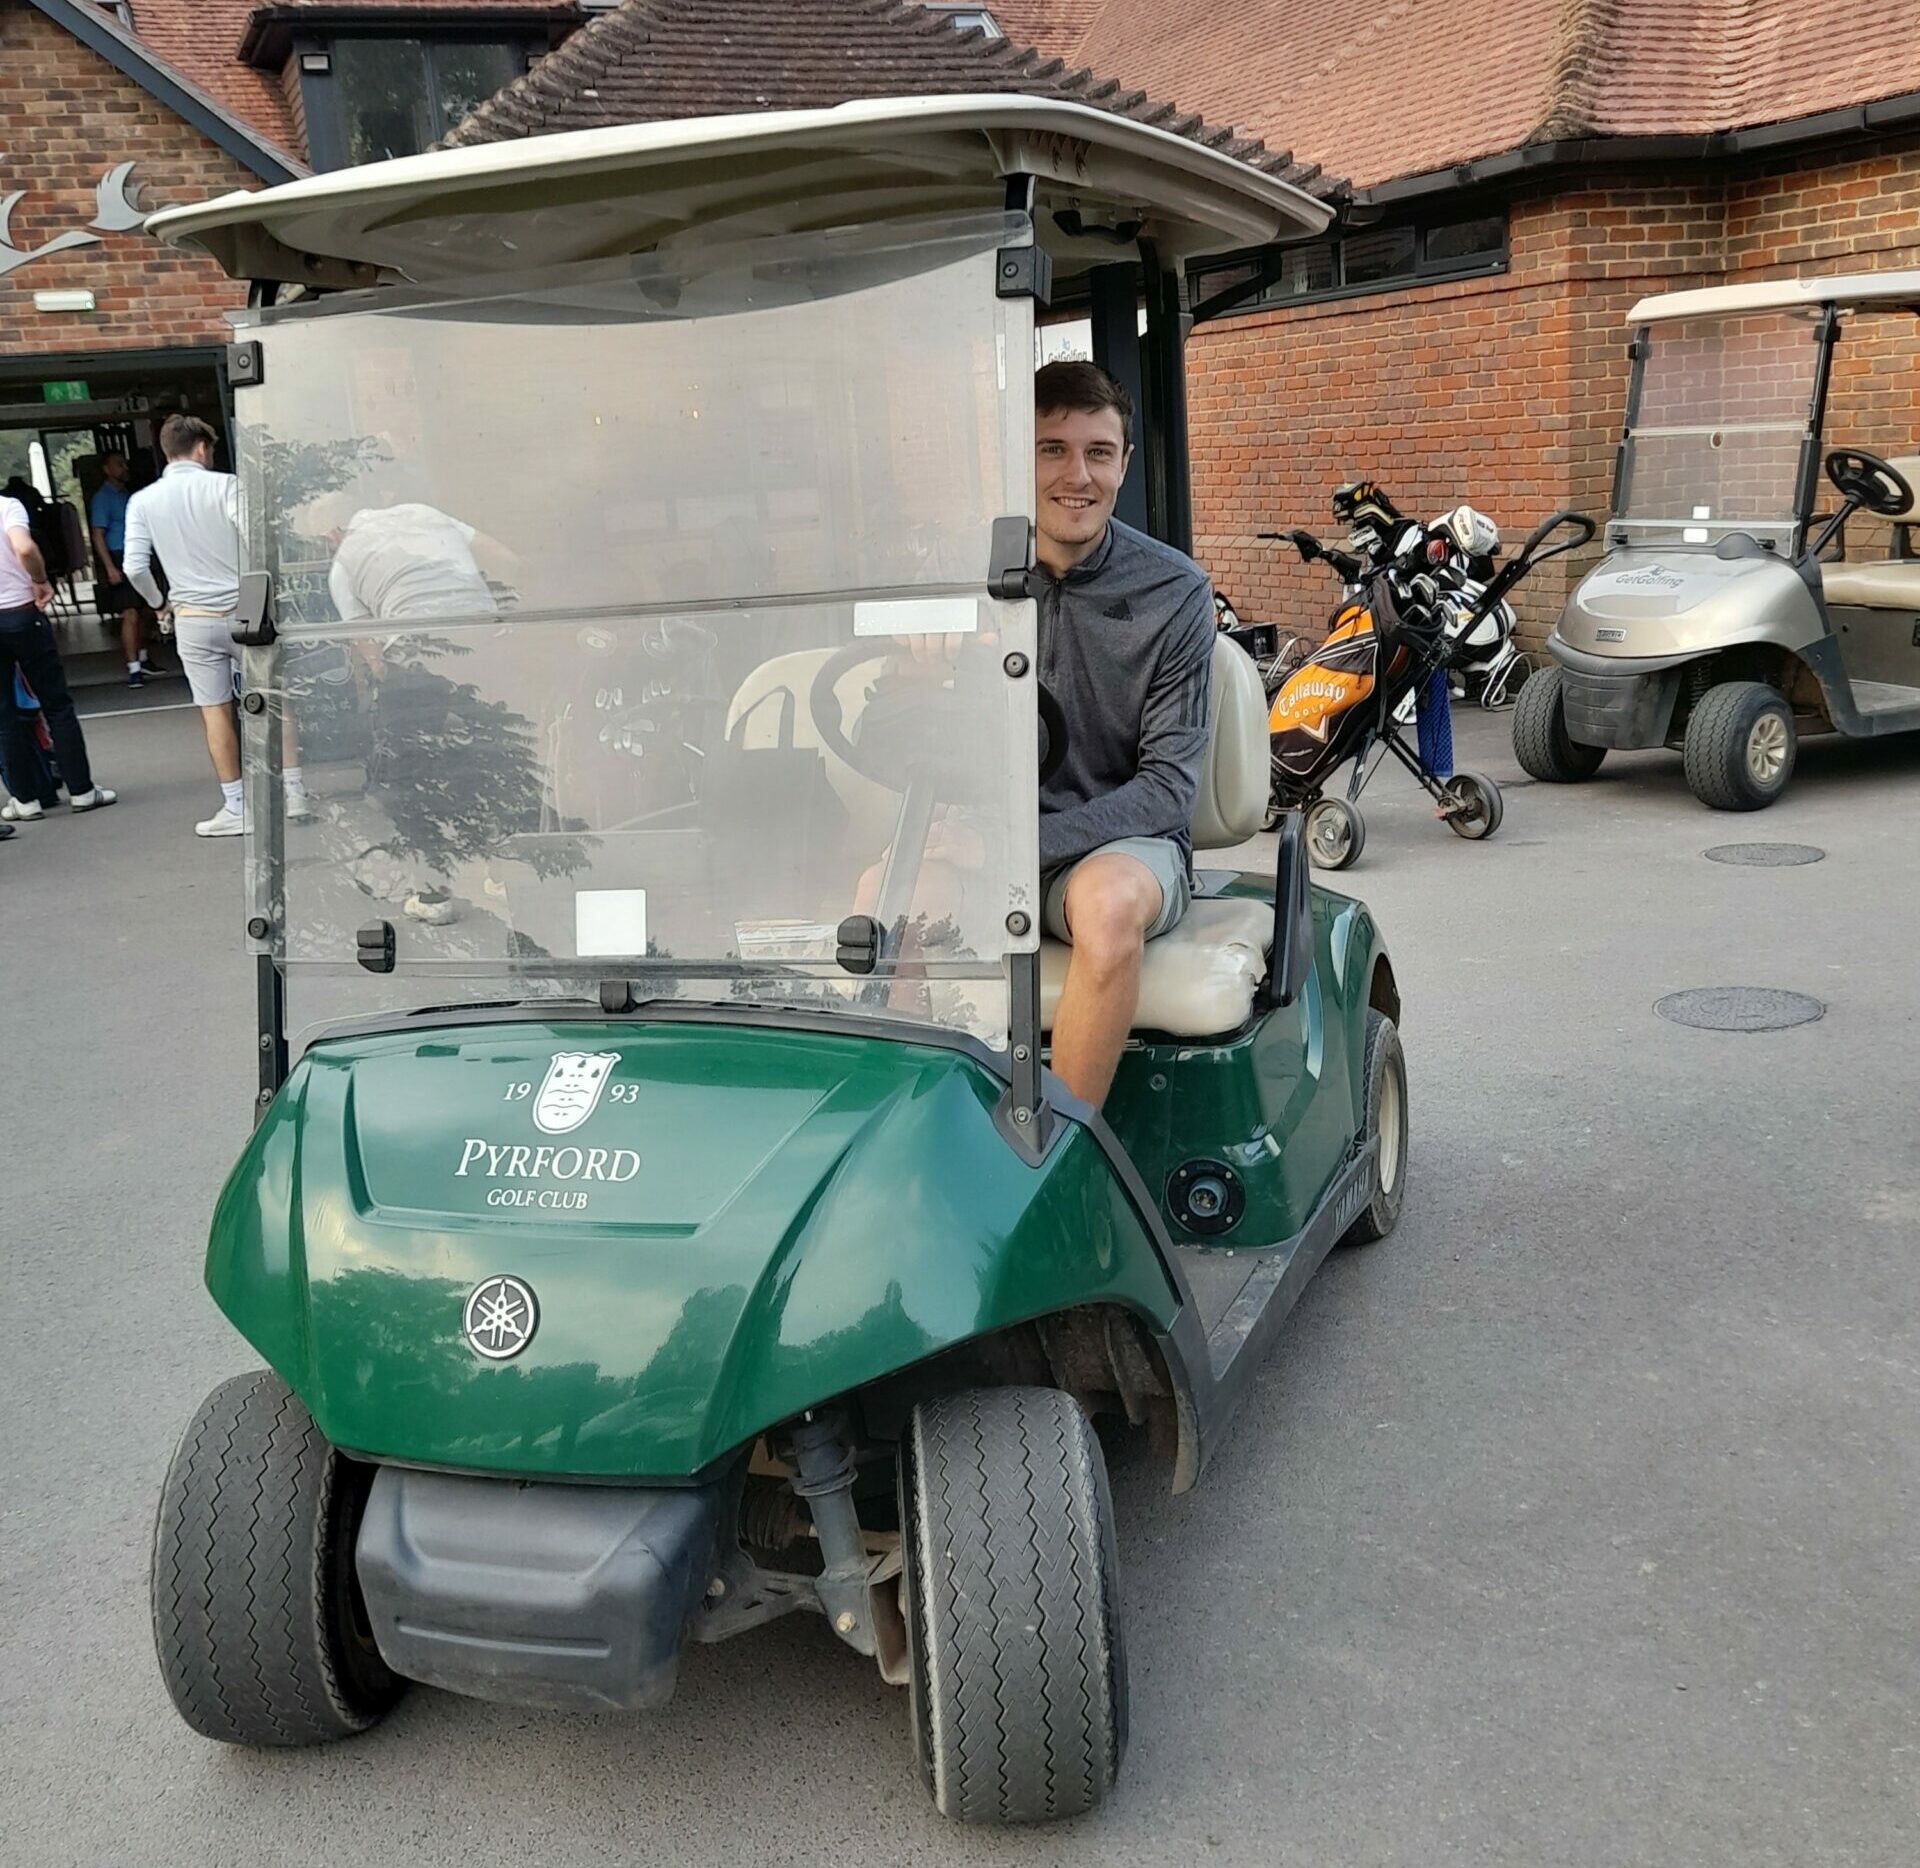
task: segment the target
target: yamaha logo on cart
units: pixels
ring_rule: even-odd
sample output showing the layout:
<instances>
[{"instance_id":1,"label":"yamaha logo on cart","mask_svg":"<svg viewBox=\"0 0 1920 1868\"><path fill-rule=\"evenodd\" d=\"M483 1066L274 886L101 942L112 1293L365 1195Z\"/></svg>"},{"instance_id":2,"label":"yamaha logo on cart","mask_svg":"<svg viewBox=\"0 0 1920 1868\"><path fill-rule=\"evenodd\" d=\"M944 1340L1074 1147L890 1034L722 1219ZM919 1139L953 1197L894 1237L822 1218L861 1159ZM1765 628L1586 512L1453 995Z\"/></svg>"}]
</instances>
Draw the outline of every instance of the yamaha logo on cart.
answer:
<instances>
[{"instance_id":1,"label":"yamaha logo on cart","mask_svg":"<svg viewBox=\"0 0 1920 1868\"><path fill-rule=\"evenodd\" d=\"M538 1325L538 1305L533 1291L517 1278L501 1275L482 1281L467 1298L463 1318L464 1334L471 1349L482 1358L500 1362L518 1355L529 1344Z\"/></svg>"}]
</instances>

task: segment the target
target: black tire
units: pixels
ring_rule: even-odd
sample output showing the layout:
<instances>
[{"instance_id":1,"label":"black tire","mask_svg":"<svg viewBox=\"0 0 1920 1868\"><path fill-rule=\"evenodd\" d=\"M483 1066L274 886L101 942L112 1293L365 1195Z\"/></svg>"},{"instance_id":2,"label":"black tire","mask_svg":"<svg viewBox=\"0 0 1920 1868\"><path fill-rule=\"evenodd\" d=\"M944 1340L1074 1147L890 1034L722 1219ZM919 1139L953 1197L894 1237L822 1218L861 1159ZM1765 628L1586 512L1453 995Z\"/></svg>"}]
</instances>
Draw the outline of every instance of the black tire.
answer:
<instances>
[{"instance_id":1,"label":"black tire","mask_svg":"<svg viewBox=\"0 0 1920 1868\"><path fill-rule=\"evenodd\" d=\"M1485 775L1460 769L1443 784L1443 790L1451 796L1460 799L1468 808L1445 818L1455 834L1467 840L1482 840L1492 836L1500 827L1504 814L1503 795L1497 783Z\"/></svg>"},{"instance_id":2,"label":"black tire","mask_svg":"<svg viewBox=\"0 0 1920 1868\"><path fill-rule=\"evenodd\" d=\"M1797 749L1797 736L1791 709L1779 692L1761 682L1739 681L1715 685L1694 707L1688 721L1684 743L1684 769L1688 786L1700 801L1715 809L1747 811L1766 807L1782 794L1792 775ZM1762 745L1773 754L1763 758Z\"/></svg>"},{"instance_id":3,"label":"black tire","mask_svg":"<svg viewBox=\"0 0 1920 1868\"><path fill-rule=\"evenodd\" d=\"M1514 708L1512 742L1516 759L1526 773L1540 781L1556 783L1581 782L1595 776L1605 758L1606 748L1576 743L1568 734L1564 716L1563 671L1555 665L1536 670L1520 689Z\"/></svg>"},{"instance_id":4,"label":"black tire","mask_svg":"<svg viewBox=\"0 0 1920 1868\"><path fill-rule=\"evenodd\" d=\"M1408 1156L1408 1105L1404 1055L1394 1022L1377 1010L1368 1010L1363 1068L1366 1087L1365 1138L1378 1143L1379 1176L1371 1199L1344 1235L1343 1244L1362 1245L1382 1239L1395 1228L1404 1202Z\"/></svg>"},{"instance_id":5,"label":"black tire","mask_svg":"<svg viewBox=\"0 0 1920 1868\"><path fill-rule=\"evenodd\" d=\"M154 1632L161 1673L178 1713L197 1733L224 1743L299 1747L362 1732L384 1715L405 1688L374 1648L353 1570L354 1542L372 1469L344 1459L323 1439L307 1410L275 1375L261 1371L227 1380L209 1396L182 1437L166 1476L155 1529L151 1581Z\"/></svg>"},{"instance_id":6,"label":"black tire","mask_svg":"<svg viewBox=\"0 0 1920 1868\"><path fill-rule=\"evenodd\" d=\"M1103 1456L1084 1413L1071 1396L1045 1387L965 1391L915 1408L901 1454L900 1484L915 1751L924 1782L942 1814L977 1825L1033 1822L1079 1815L1101 1802L1116 1780L1126 1741L1128 1684L1120 1625L1112 1507Z\"/></svg>"},{"instance_id":7,"label":"black tire","mask_svg":"<svg viewBox=\"0 0 1920 1868\"><path fill-rule=\"evenodd\" d=\"M1351 867L1363 852L1366 838L1365 820L1357 807L1338 799L1322 799L1308 808L1303 829L1311 866L1330 871L1340 871Z\"/></svg>"}]
</instances>

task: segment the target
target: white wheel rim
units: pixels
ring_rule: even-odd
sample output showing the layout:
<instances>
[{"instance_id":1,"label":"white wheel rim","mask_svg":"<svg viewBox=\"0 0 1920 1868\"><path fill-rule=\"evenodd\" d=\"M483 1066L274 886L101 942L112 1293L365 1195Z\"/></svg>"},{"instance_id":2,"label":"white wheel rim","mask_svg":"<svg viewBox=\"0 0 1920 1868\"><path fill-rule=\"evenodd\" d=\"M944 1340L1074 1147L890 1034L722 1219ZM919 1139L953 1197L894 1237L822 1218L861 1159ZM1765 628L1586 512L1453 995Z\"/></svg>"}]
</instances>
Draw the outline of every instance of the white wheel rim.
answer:
<instances>
[{"instance_id":1,"label":"white wheel rim","mask_svg":"<svg viewBox=\"0 0 1920 1868\"><path fill-rule=\"evenodd\" d=\"M1788 742L1786 721L1778 712L1769 711L1760 716L1751 729L1746 748L1746 761L1749 774L1761 786L1770 786L1777 782L1785 769Z\"/></svg>"},{"instance_id":2,"label":"white wheel rim","mask_svg":"<svg viewBox=\"0 0 1920 1868\"><path fill-rule=\"evenodd\" d=\"M1401 1091L1398 1073L1390 1067L1383 1072L1378 1116L1379 1134L1378 1176L1381 1192L1391 1194L1396 1188L1400 1170L1402 1131Z\"/></svg>"},{"instance_id":3,"label":"white wheel rim","mask_svg":"<svg viewBox=\"0 0 1920 1868\"><path fill-rule=\"evenodd\" d=\"M1337 807L1321 809L1315 813L1312 829L1313 841L1316 849L1331 864L1336 864L1345 854L1351 843L1351 831L1344 812Z\"/></svg>"}]
</instances>

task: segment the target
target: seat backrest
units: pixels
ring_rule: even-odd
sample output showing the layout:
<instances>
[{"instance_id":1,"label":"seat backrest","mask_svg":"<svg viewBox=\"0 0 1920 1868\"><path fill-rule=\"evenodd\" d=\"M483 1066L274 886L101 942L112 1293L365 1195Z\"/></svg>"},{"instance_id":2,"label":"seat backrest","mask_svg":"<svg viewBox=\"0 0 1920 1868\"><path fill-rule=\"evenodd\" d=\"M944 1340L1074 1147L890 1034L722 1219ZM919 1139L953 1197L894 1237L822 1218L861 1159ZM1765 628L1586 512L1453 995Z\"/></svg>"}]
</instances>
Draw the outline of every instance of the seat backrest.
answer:
<instances>
[{"instance_id":1,"label":"seat backrest","mask_svg":"<svg viewBox=\"0 0 1920 1868\"><path fill-rule=\"evenodd\" d=\"M1266 697L1256 664L1244 649L1223 634L1216 637L1212 665L1211 727L1192 823L1192 838L1195 849L1224 849L1243 842L1262 830L1270 794L1271 776Z\"/></svg>"}]
</instances>

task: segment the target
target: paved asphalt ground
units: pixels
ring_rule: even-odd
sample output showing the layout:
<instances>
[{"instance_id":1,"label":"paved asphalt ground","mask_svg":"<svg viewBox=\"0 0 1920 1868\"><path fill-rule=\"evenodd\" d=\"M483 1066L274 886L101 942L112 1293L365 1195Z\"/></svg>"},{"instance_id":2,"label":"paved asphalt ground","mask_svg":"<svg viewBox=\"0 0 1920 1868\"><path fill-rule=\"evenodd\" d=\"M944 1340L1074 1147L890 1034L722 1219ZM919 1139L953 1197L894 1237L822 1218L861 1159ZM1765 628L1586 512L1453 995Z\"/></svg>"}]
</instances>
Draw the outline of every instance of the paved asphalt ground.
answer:
<instances>
[{"instance_id":1,"label":"paved asphalt ground","mask_svg":"<svg viewBox=\"0 0 1920 1868\"><path fill-rule=\"evenodd\" d=\"M9 1864L505 1863L1434 1864L1903 1864L1920 1858L1920 1309L1914 1298L1920 1223L1920 748L1813 747L1786 802L1759 818L1711 815L1686 796L1674 756L1621 757L1589 788L1514 787L1496 840L1459 843L1391 770L1368 799L1371 841L1349 884L1379 911L1403 982L1415 1125L1408 1206L1395 1238L1328 1263L1299 1308L1203 1486L1174 1500L1124 1442L1113 1455L1133 1678L1133 1741L1116 1799L1095 1819L1051 1833L969 1834L935 1817L914 1781L903 1702L815 1622L798 1618L687 1662L677 1704L654 1719L548 1717L418 1691L374 1734L319 1752L245 1756L202 1743L172 1717L150 1651L145 1578L153 1503L174 1438L208 1388L252 1360L199 1288L205 1220L248 1124L252 983L239 946L241 848L190 836L214 800L190 712L95 719L95 759L124 801L103 817L47 820L0 848L0 1046L9 1094L5 1130L0 1859ZM1827 1003L1821 1022L1761 1036L1684 1030L1651 1011L1669 990L1730 983L1792 988ZM1826 861L1789 870L1704 862L1709 845L1758 838L1818 844ZM1461 723L1462 761L1517 781L1502 720Z\"/></svg>"}]
</instances>

